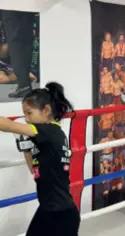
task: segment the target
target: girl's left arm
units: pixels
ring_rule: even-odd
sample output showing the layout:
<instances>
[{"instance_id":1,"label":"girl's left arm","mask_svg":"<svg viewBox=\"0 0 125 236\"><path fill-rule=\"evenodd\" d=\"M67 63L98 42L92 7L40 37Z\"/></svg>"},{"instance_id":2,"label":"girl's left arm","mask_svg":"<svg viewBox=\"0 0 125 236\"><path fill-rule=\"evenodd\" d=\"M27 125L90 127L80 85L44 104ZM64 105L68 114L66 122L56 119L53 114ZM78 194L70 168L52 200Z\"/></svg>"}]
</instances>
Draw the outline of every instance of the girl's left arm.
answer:
<instances>
[{"instance_id":1,"label":"girl's left arm","mask_svg":"<svg viewBox=\"0 0 125 236\"><path fill-rule=\"evenodd\" d=\"M36 135L33 128L32 129L32 125L27 124L23 124L18 122L13 121L3 117L0 117L0 131L12 133L23 135L27 136L32 137Z\"/></svg>"}]
</instances>

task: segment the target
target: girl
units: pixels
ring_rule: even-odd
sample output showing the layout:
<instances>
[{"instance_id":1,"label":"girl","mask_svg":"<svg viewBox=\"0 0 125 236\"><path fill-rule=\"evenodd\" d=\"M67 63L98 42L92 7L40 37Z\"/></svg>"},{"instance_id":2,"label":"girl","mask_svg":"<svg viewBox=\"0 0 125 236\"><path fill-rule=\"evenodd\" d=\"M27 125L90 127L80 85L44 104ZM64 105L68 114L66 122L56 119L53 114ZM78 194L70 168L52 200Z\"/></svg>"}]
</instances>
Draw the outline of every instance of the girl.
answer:
<instances>
[{"instance_id":1,"label":"girl","mask_svg":"<svg viewBox=\"0 0 125 236\"><path fill-rule=\"evenodd\" d=\"M53 82L47 84L45 88L32 90L23 100L23 110L27 124L17 123L5 118L0 118L0 131L8 132L28 136L34 145L34 149L26 149L30 160L32 156L33 172L37 187L37 193L39 202L39 206L32 221L26 234L26 236L73 236L77 236L80 222L80 215L70 194L69 189L69 173L70 157L68 147L68 142L65 134L62 130L59 123L58 123L67 112L73 110L72 106L65 96L63 87L60 84Z\"/></svg>"}]
</instances>

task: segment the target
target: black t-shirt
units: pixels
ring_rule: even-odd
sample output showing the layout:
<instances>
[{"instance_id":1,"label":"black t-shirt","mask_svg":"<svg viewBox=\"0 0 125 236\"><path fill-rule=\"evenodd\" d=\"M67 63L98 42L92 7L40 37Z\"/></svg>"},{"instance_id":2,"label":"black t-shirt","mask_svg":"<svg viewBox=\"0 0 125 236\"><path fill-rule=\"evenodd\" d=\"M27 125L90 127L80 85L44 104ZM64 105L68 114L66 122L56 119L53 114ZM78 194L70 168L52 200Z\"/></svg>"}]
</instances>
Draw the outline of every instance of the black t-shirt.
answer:
<instances>
[{"instance_id":1,"label":"black t-shirt","mask_svg":"<svg viewBox=\"0 0 125 236\"><path fill-rule=\"evenodd\" d=\"M50 123L51 124L33 124L36 128L38 132L32 139L35 145L32 151L33 159L33 166L34 178L37 184L37 189L38 197L40 205L43 210L54 211L64 210L75 206L72 198L69 191L69 173L70 159L71 153L68 147L68 142L65 134L59 125Z\"/></svg>"}]
</instances>

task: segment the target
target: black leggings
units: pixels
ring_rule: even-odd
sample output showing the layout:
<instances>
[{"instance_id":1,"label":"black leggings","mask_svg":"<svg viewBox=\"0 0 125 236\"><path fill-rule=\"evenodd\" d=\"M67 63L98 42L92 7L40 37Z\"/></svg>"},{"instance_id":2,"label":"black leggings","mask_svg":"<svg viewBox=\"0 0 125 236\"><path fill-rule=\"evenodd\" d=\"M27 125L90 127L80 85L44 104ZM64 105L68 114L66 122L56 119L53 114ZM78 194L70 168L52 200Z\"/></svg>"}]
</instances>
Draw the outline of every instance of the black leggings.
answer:
<instances>
[{"instance_id":1,"label":"black leggings","mask_svg":"<svg viewBox=\"0 0 125 236\"><path fill-rule=\"evenodd\" d=\"M80 217L79 213L76 208L69 209L64 211L51 212L47 211L41 211L40 207L39 207L36 212L32 220L28 230L26 234L26 236L69 236L78 236L78 232L80 223Z\"/></svg>"}]
</instances>

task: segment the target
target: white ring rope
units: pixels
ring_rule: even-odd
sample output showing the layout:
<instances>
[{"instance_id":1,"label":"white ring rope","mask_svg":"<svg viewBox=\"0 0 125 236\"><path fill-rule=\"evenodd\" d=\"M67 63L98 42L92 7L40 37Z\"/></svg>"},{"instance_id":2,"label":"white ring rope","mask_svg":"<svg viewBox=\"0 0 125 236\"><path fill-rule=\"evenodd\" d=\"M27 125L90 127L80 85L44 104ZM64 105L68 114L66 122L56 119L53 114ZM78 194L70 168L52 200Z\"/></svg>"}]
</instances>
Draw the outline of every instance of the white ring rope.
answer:
<instances>
[{"instance_id":1,"label":"white ring rope","mask_svg":"<svg viewBox=\"0 0 125 236\"><path fill-rule=\"evenodd\" d=\"M106 142L104 143L91 145L90 147L87 147L87 153L90 152L94 152L102 150L106 148L108 148L120 146L124 146L125 144L125 138L121 139L120 139L112 141Z\"/></svg>"},{"instance_id":2,"label":"white ring rope","mask_svg":"<svg viewBox=\"0 0 125 236\"><path fill-rule=\"evenodd\" d=\"M125 207L125 201L122 201L122 202L114 204L110 206L97 210L91 211L93 212L86 213L81 215L81 219L82 221L85 220L92 218L101 216L102 215L110 213L114 211L116 211L120 209Z\"/></svg>"},{"instance_id":3,"label":"white ring rope","mask_svg":"<svg viewBox=\"0 0 125 236\"><path fill-rule=\"evenodd\" d=\"M25 160L24 159L22 160L17 159L19 160L1 160L0 163L0 169L14 166L18 166L26 164Z\"/></svg>"},{"instance_id":4,"label":"white ring rope","mask_svg":"<svg viewBox=\"0 0 125 236\"><path fill-rule=\"evenodd\" d=\"M113 141L111 141L99 144L95 144L87 147L87 153L92 152L100 151L106 148L108 148L120 146L124 146L125 144L125 138L121 139L120 139ZM22 160L7 160L3 159L5 160L0 160L0 168L4 168L8 167L17 166L24 165L26 163L24 159Z\"/></svg>"}]
</instances>

